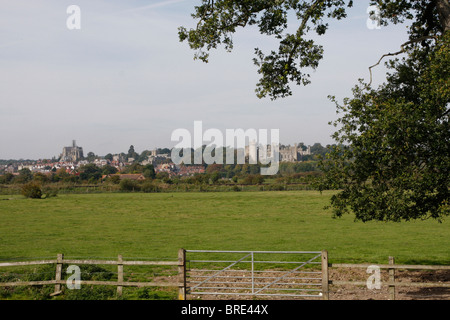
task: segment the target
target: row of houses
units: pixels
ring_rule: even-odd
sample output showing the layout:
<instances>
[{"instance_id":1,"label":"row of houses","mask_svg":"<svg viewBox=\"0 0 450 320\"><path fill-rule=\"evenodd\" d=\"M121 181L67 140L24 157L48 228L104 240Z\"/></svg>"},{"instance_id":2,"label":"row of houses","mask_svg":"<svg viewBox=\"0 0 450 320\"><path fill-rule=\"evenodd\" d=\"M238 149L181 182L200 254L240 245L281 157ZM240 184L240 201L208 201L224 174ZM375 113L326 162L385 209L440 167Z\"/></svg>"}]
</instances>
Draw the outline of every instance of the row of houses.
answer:
<instances>
[{"instance_id":1,"label":"row of houses","mask_svg":"<svg viewBox=\"0 0 450 320\"><path fill-rule=\"evenodd\" d=\"M0 169L5 173L11 173L17 175L20 170L27 169L34 173L39 173L48 174L62 170L69 174L77 174L82 166L92 163L99 167L103 167L108 165L117 168L118 173L123 172L125 168L132 163L117 161L115 160L111 161L103 159L97 159L93 162L89 162L85 160L75 162L69 161L65 162L55 162L51 163L38 161L24 164L8 165L3 165ZM186 166L181 166L170 163L163 163L154 165L155 173L167 173L169 177L178 176L191 176L200 173L205 173L205 167L200 165ZM141 179L138 174L131 176L123 173L120 178L130 178L133 180L137 180ZM148 162L142 163L143 165L148 164Z\"/></svg>"},{"instance_id":2,"label":"row of houses","mask_svg":"<svg viewBox=\"0 0 450 320\"><path fill-rule=\"evenodd\" d=\"M122 171L129 163L116 162L103 159L96 159L93 163L86 160L76 162L68 161L61 161L48 163L48 162L43 163L39 161L34 162L30 163L21 163L9 165L5 165L1 168L4 173L10 173L14 174L24 169L27 169L34 173L41 173L45 174L61 170L65 170L68 174L75 173L81 167L90 163L92 163L99 167L103 167L109 165L115 167L118 171Z\"/></svg>"}]
</instances>

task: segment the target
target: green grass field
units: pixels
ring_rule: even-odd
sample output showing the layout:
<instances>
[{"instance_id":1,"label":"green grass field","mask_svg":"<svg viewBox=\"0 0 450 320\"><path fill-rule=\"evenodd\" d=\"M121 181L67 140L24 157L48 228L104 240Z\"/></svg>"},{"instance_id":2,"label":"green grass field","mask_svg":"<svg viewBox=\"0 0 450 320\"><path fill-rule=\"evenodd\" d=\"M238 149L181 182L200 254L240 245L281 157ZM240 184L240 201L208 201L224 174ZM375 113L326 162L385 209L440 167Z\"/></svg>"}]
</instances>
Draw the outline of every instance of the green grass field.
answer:
<instances>
[{"instance_id":1,"label":"green grass field","mask_svg":"<svg viewBox=\"0 0 450 320\"><path fill-rule=\"evenodd\" d=\"M387 263L388 256L394 256L397 263L450 264L450 225L448 219L442 223L434 221L422 221L395 223L373 222L368 223L354 222L353 216L349 215L339 219L333 219L330 211L322 209L328 204L331 192L295 191L283 192L157 193L153 194L133 193L73 194L38 200L26 199L21 196L0 196L0 261L41 258L55 258L57 253L64 253L66 257L116 258L119 253L125 258L145 258L159 260L176 259L178 248L212 250L278 250L313 251L328 250L330 262L356 262Z\"/></svg>"}]
</instances>

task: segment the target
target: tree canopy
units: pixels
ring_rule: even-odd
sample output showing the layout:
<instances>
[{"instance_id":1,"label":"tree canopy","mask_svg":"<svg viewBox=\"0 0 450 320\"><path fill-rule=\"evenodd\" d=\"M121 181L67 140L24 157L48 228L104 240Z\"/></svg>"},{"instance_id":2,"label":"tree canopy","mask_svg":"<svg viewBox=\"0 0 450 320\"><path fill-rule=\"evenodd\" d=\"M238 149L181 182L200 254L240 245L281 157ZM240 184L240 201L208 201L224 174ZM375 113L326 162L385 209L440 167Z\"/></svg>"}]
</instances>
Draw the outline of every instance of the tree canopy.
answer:
<instances>
[{"instance_id":1,"label":"tree canopy","mask_svg":"<svg viewBox=\"0 0 450 320\"><path fill-rule=\"evenodd\" d=\"M278 48L266 53L256 47L254 63L257 67L260 78L256 88L257 96L261 98L269 96L273 99L282 98L292 94L290 84L301 85L306 85L310 83L310 72L318 67L320 61L323 57L323 47L310 38L309 33L314 32L320 35L326 34L331 20L340 20L347 17L347 9L353 6L353 0L317 0L313 1L291 0L202 0L201 5L195 6L195 10L192 16L197 22L196 28L188 29L182 26L179 29L179 41L187 41L190 47L196 51L194 58L208 63L209 51L222 45L230 52L233 48L233 34L240 28L251 26L257 26L261 34L276 38L279 43ZM379 9L380 25L386 25L390 23L397 24L409 19L412 23L409 32L411 41L425 41L429 38L450 28L450 6L447 0L410 1L402 0L380 0L376 1L368 1L368 5L376 5ZM294 15L298 20L296 33L288 33L288 19L289 15Z\"/></svg>"},{"instance_id":2,"label":"tree canopy","mask_svg":"<svg viewBox=\"0 0 450 320\"><path fill-rule=\"evenodd\" d=\"M360 221L387 220L396 221L431 218L440 219L449 214L450 158L450 128L449 123L450 79L450 32L430 50L416 47L408 51L408 58L392 61L389 67L395 71L389 75L386 83L376 90L362 83L353 89L354 98L345 99L342 105L336 102L338 110L342 116L333 124L340 128L333 137L339 142L321 163L326 176L320 189L333 188L343 189L332 197L332 205L337 216L352 210Z\"/></svg>"},{"instance_id":3,"label":"tree canopy","mask_svg":"<svg viewBox=\"0 0 450 320\"><path fill-rule=\"evenodd\" d=\"M377 88L372 88L372 81L365 83L361 80L353 90L353 96L340 103L331 97L336 104L340 118L332 123L337 129L333 137L337 142L320 164L325 175L319 189L333 188L341 190L332 198L331 204L337 217L352 210L358 220L367 221L372 220L395 221L432 218L439 219L449 214L450 159L449 101L450 97L449 78L450 5L448 0L380 0L367 2L367 6L377 6L381 26L409 22L409 41L399 44L400 51L393 53L386 53L370 70L378 65L387 57L392 57L386 63L390 71L384 84ZM254 62L261 76L255 91L259 98L269 97L273 100L292 95L291 85L309 85L310 81L309 71L317 68L323 56L323 47L310 37L311 33L326 34L331 20L340 20L346 18L348 9L353 6L353 1L335 0L214 0L203 0L192 15L197 22L196 28L179 27L179 41L186 41L195 52L195 58L208 63L209 51L223 44L226 50L233 50L233 35L238 29L253 25L258 27L260 33L278 39L279 46L267 54L256 47ZM295 33L288 33L288 17L293 15L297 18Z\"/></svg>"}]
</instances>

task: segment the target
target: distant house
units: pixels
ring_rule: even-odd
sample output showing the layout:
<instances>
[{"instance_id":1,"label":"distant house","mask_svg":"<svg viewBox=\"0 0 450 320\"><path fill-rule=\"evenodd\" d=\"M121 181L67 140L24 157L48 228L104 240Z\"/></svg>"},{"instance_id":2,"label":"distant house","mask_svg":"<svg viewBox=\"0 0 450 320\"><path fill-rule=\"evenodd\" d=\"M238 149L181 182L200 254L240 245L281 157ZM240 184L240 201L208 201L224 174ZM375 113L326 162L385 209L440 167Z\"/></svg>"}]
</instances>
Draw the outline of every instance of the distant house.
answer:
<instances>
[{"instance_id":1,"label":"distant house","mask_svg":"<svg viewBox=\"0 0 450 320\"><path fill-rule=\"evenodd\" d=\"M109 177L119 176L120 180L128 179L131 180L135 180L139 181L147 179L141 174L111 174L109 175L105 175L101 178L105 179Z\"/></svg>"},{"instance_id":2,"label":"distant house","mask_svg":"<svg viewBox=\"0 0 450 320\"><path fill-rule=\"evenodd\" d=\"M184 176L191 176L200 173L205 173L206 171L204 167L200 165L194 165L192 166L181 166L178 172L179 175Z\"/></svg>"},{"instance_id":3,"label":"distant house","mask_svg":"<svg viewBox=\"0 0 450 320\"><path fill-rule=\"evenodd\" d=\"M108 165L108 160L104 159L95 159L94 162L95 165L101 167Z\"/></svg>"}]
</instances>

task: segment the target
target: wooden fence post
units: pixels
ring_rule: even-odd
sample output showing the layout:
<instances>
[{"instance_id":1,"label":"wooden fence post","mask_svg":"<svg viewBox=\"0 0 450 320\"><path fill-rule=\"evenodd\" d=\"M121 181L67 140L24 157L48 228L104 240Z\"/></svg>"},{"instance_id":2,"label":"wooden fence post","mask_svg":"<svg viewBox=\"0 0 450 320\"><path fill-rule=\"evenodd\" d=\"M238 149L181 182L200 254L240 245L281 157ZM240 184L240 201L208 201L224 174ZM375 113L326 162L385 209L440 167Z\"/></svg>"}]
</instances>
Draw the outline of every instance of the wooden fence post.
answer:
<instances>
[{"instance_id":1,"label":"wooden fence post","mask_svg":"<svg viewBox=\"0 0 450 320\"><path fill-rule=\"evenodd\" d=\"M395 270L396 269L393 268L389 269L389 282L393 284L391 285L389 285L389 299L391 300L395 300L395 284L394 286L395 278ZM394 265L395 263L395 258L390 256L389 259L389 265Z\"/></svg>"},{"instance_id":2,"label":"wooden fence post","mask_svg":"<svg viewBox=\"0 0 450 320\"><path fill-rule=\"evenodd\" d=\"M118 282L119 284L123 283L124 278L123 275L123 259L122 255L119 254L118 257ZM123 288L123 286L119 285L117 287L117 296L120 297L122 296Z\"/></svg>"},{"instance_id":3,"label":"wooden fence post","mask_svg":"<svg viewBox=\"0 0 450 320\"><path fill-rule=\"evenodd\" d=\"M329 281L328 262L328 253L325 249L322 252L322 290L323 300L329 300Z\"/></svg>"},{"instance_id":4,"label":"wooden fence post","mask_svg":"<svg viewBox=\"0 0 450 320\"><path fill-rule=\"evenodd\" d=\"M60 281L62 277L62 270L63 258L63 254L57 254L57 261L56 268L55 281ZM61 290L61 285L60 283L56 283L55 286L55 292L53 293L59 293Z\"/></svg>"},{"instance_id":5,"label":"wooden fence post","mask_svg":"<svg viewBox=\"0 0 450 320\"><path fill-rule=\"evenodd\" d=\"M178 258L179 266L178 264L179 282L183 285L179 287L179 294L178 296L179 300L186 300L186 253L185 249L180 248L178 254Z\"/></svg>"}]
</instances>

